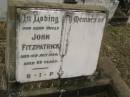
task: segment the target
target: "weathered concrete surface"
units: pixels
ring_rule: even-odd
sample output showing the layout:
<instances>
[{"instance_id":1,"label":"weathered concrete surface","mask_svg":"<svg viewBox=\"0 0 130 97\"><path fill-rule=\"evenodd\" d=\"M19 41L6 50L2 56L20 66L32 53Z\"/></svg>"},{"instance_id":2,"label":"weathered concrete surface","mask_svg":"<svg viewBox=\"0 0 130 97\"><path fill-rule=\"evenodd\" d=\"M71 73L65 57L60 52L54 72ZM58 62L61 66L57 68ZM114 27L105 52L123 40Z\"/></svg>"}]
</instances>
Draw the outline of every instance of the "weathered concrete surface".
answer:
<instances>
[{"instance_id":1,"label":"weathered concrete surface","mask_svg":"<svg viewBox=\"0 0 130 97\"><path fill-rule=\"evenodd\" d=\"M7 17L7 14L6 16L7 12L7 0L0 0L0 21L5 21Z\"/></svg>"},{"instance_id":2,"label":"weathered concrete surface","mask_svg":"<svg viewBox=\"0 0 130 97\"><path fill-rule=\"evenodd\" d=\"M102 61L103 63L99 65L99 68L103 70L102 72L104 72L104 74L110 78L111 80L112 78L112 86L118 96L119 97L130 97L130 88L128 86L121 77L118 70L116 68L112 62L110 58L106 57L105 57L101 59L103 60Z\"/></svg>"},{"instance_id":3,"label":"weathered concrete surface","mask_svg":"<svg viewBox=\"0 0 130 97\"><path fill-rule=\"evenodd\" d=\"M15 31L16 27L15 25L16 21L16 13L15 11L17 10L15 9L17 5L17 7L23 7L23 6L35 8L53 8L68 9L78 10L91 11L103 11L101 12L105 11L104 12L106 11L104 7L100 6L87 6L77 5L69 4L71 5L66 4L50 3L42 3L38 2L36 3L32 2L28 2L22 1L11 0L9 3L9 13L8 28L8 42L7 40L8 46L7 51L8 51L7 55L9 59L7 59L8 63L7 61L8 64L7 64L10 71L9 76L10 81L15 81L15 71L16 55L15 57L16 53L15 55L16 51L16 29Z\"/></svg>"},{"instance_id":4,"label":"weathered concrete surface","mask_svg":"<svg viewBox=\"0 0 130 97\"><path fill-rule=\"evenodd\" d=\"M6 23L2 22L0 22L0 91L1 89L4 90L6 89L6 73L5 69L6 71L5 66L6 68L5 63L5 49L6 43L5 43L6 29Z\"/></svg>"},{"instance_id":5,"label":"weathered concrete surface","mask_svg":"<svg viewBox=\"0 0 130 97\"><path fill-rule=\"evenodd\" d=\"M7 65L9 69L8 73L9 77L9 90L11 94L10 95L11 97L17 97L18 93L23 93L27 95L31 95L31 96L36 95L40 95L44 93L50 93L51 91L51 90L48 89L52 89L52 91L58 91L62 89L72 90L83 87L82 88L86 86L87 87L91 86L91 87L95 85L97 83L93 81L95 77L89 78L89 81L87 77L82 77L77 79L72 79L62 80L61 82L61 79L53 80L49 81L39 82L28 83L23 85L23 84L16 83L15 76L15 67L16 59L15 61L16 53L15 55L16 45L16 39L15 26L16 14L15 10L16 6L19 7L24 7L22 6L31 7L40 8L38 7L45 8L53 8L70 9L86 10L101 11L105 12L106 11L104 7L100 6L89 6L75 5L69 4L71 5L55 3L51 4L47 3L35 3L20 1L19 2L14 0L11 1L13 2L9 2L9 11L8 32L8 43L9 43L7 48L9 52L7 53L8 55L8 65L6 64ZM83 84L79 84L81 83L83 83ZM47 91L44 90L46 89ZM73 80L73 82L71 81ZM31 93L29 93L30 91ZM79 82L80 80L80 83ZM35 92L37 93L34 93ZM15 93L15 96L14 95ZM32 93L32 95L31 94Z\"/></svg>"}]
</instances>

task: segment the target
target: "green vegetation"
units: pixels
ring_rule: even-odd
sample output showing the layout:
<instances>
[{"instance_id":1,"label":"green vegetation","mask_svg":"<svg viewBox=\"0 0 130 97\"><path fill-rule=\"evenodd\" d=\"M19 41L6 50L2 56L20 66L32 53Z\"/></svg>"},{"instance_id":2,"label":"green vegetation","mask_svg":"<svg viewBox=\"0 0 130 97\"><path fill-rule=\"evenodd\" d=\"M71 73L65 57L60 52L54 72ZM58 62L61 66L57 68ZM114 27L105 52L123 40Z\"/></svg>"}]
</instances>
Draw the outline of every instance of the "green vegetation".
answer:
<instances>
[{"instance_id":1,"label":"green vegetation","mask_svg":"<svg viewBox=\"0 0 130 97\"><path fill-rule=\"evenodd\" d=\"M107 25L103 40L102 47L100 55L100 57L106 57L106 56L110 58L111 58L112 61L121 73L121 75L128 84L130 85L130 26L126 25L122 25L116 26Z\"/></svg>"}]
</instances>

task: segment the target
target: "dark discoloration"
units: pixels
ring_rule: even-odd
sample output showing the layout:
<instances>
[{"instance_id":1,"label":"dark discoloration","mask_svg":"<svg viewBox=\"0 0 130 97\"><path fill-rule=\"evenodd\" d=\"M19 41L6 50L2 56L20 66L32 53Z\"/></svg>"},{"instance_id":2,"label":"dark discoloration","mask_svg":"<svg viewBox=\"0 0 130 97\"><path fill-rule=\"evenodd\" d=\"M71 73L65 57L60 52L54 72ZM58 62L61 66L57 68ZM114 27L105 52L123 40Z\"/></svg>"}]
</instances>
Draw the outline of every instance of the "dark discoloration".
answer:
<instances>
[{"instance_id":1,"label":"dark discoloration","mask_svg":"<svg viewBox=\"0 0 130 97\"><path fill-rule=\"evenodd\" d=\"M96 5L93 6L89 5L91 6L87 5L87 6L72 4L66 4L52 3L45 3L41 2L43 3L39 2L36 2L34 3L30 1L31 2L20 1L14 0L10 0L9 5L13 5L14 6L28 8L28 7L33 8L47 8L45 9L49 8L50 10L50 8L57 9L67 9L74 10L78 10L83 11L81 10L92 11L106 11L106 8L105 7Z\"/></svg>"},{"instance_id":2,"label":"dark discoloration","mask_svg":"<svg viewBox=\"0 0 130 97\"><path fill-rule=\"evenodd\" d=\"M5 56L6 42L5 41L6 37L5 39L6 33L6 23L4 22L0 22L0 90L4 90L8 88L7 87L6 84L7 86L6 81L7 83L6 75L6 71L5 60Z\"/></svg>"}]
</instances>

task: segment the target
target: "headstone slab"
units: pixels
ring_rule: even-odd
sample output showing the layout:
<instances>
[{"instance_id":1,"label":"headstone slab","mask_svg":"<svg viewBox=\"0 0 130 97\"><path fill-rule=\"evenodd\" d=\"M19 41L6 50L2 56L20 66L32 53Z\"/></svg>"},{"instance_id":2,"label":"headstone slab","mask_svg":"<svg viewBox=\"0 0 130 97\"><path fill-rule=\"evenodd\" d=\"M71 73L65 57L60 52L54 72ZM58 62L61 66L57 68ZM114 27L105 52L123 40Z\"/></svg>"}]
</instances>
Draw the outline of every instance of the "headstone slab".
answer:
<instances>
[{"instance_id":1,"label":"headstone slab","mask_svg":"<svg viewBox=\"0 0 130 97\"><path fill-rule=\"evenodd\" d=\"M60 87L61 78L67 78L65 83L70 80L74 81L78 80L71 77L75 77L91 75L95 70L97 66L97 63L103 32L106 20L106 9L101 6L84 6L72 4L48 3L39 3L11 0L8 5L9 5L8 9L9 11L8 15L7 44L8 45L7 50L6 57L8 80L8 92L11 97L19 97L16 95L34 96L51 93L57 92ZM67 88L71 88L70 83L68 83ZM78 88L78 85L74 88L74 89Z\"/></svg>"},{"instance_id":2,"label":"headstone slab","mask_svg":"<svg viewBox=\"0 0 130 97\"><path fill-rule=\"evenodd\" d=\"M17 13L19 17L17 17L16 40L16 80L21 83L26 82L36 81L49 80L61 78L66 78L91 75L95 72L97 66L97 62L101 43L104 28L106 20L106 16L105 13L95 12L88 12L77 10L66 10L58 9L30 8L18 8Z\"/></svg>"}]
</instances>

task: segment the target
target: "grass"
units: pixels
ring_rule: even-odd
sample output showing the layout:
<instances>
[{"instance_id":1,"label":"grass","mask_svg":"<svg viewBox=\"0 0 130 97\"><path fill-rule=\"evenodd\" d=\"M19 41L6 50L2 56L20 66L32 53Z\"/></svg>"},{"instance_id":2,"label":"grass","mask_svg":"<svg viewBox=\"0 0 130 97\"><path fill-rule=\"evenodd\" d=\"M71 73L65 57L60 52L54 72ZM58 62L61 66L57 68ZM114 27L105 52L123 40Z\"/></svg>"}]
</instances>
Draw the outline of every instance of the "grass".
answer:
<instances>
[{"instance_id":1,"label":"grass","mask_svg":"<svg viewBox=\"0 0 130 97\"><path fill-rule=\"evenodd\" d=\"M122 25L114 26L108 25L104 34L104 36L101 50L100 57L106 57L104 56L110 57L112 61L121 73L122 77L129 85L130 87L130 26L126 25Z\"/></svg>"}]
</instances>

